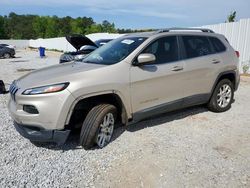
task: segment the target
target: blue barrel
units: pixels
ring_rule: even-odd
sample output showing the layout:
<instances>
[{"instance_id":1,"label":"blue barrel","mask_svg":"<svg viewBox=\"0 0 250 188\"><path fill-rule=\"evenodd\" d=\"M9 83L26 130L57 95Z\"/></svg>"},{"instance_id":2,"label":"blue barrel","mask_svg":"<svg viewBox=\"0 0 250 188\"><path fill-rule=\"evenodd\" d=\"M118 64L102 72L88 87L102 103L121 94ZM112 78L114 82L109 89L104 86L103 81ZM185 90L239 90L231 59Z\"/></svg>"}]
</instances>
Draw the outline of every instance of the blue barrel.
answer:
<instances>
[{"instance_id":1,"label":"blue barrel","mask_svg":"<svg viewBox=\"0 0 250 188\"><path fill-rule=\"evenodd\" d=\"M39 53L41 58L45 57L45 48L43 47L39 47Z\"/></svg>"}]
</instances>

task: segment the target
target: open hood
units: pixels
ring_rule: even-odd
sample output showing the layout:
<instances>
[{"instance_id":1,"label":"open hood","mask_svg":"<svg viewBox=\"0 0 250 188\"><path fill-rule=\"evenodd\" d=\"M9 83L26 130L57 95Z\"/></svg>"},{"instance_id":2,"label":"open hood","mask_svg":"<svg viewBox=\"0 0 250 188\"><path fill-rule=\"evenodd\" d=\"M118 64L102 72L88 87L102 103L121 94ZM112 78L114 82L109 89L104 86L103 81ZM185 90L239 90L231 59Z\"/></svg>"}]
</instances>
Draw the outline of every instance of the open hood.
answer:
<instances>
[{"instance_id":1,"label":"open hood","mask_svg":"<svg viewBox=\"0 0 250 188\"><path fill-rule=\"evenodd\" d=\"M86 45L95 46L93 47L98 47L94 42L85 36L84 35L74 34L75 35L70 35L66 36L66 39L77 51L80 50L81 47Z\"/></svg>"}]
</instances>

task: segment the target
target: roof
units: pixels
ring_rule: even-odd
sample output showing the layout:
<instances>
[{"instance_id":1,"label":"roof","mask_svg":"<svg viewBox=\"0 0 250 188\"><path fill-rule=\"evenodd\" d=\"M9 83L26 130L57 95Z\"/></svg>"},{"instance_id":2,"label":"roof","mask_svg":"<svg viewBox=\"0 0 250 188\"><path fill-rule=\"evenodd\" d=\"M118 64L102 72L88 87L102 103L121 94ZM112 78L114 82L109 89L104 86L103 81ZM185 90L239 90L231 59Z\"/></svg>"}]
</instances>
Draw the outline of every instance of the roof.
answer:
<instances>
[{"instance_id":1,"label":"roof","mask_svg":"<svg viewBox=\"0 0 250 188\"><path fill-rule=\"evenodd\" d=\"M186 33L184 34L207 35L215 35L215 34L212 30L203 28L167 28L165 29L161 29L151 32L134 33L128 34L125 36L134 37L149 37L157 35L165 34L169 33L180 34Z\"/></svg>"}]
</instances>

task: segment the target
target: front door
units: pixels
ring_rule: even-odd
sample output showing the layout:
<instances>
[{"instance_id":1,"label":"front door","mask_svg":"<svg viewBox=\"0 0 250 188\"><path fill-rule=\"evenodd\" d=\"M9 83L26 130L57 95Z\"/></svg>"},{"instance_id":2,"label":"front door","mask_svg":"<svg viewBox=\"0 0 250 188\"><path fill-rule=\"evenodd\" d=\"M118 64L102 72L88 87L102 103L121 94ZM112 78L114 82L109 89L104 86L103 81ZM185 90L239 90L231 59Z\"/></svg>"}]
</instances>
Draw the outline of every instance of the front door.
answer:
<instances>
[{"instance_id":1,"label":"front door","mask_svg":"<svg viewBox=\"0 0 250 188\"><path fill-rule=\"evenodd\" d=\"M150 53L155 55L156 59L155 63L149 65L133 66L131 68L131 100L133 111L133 113L157 110L158 106L162 109L163 105L170 104L173 102L179 101L180 102L183 97L183 85L182 74L184 66L184 62L179 60L179 47L176 36L166 36L168 37L163 37L152 42L142 53Z\"/></svg>"}]
</instances>

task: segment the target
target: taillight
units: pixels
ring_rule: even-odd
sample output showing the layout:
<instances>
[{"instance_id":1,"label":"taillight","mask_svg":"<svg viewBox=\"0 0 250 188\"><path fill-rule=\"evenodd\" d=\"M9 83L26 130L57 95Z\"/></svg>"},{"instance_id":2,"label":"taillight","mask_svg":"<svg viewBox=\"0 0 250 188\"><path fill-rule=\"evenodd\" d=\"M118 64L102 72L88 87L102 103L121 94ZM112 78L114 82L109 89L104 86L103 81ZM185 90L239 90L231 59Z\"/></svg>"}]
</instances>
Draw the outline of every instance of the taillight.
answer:
<instances>
[{"instance_id":1,"label":"taillight","mask_svg":"<svg viewBox=\"0 0 250 188\"><path fill-rule=\"evenodd\" d=\"M238 57L239 59L240 55L239 51L235 51L237 57Z\"/></svg>"}]
</instances>

